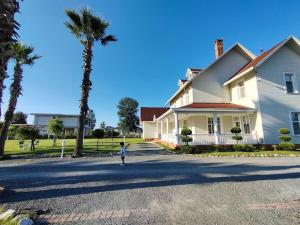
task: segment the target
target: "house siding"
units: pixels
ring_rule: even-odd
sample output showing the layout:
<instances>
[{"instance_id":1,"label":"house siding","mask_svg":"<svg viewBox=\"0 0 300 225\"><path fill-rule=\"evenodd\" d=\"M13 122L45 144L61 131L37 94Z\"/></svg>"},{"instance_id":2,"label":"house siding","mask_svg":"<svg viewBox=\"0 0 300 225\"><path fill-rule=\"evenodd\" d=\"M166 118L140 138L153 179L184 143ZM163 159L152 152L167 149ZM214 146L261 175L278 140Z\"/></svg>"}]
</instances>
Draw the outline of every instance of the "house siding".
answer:
<instances>
[{"instance_id":1,"label":"house siding","mask_svg":"<svg viewBox=\"0 0 300 225\"><path fill-rule=\"evenodd\" d=\"M293 72L296 74L298 86L300 83L300 56L287 46L284 46L257 69L259 101L263 124L262 123L265 139L264 143L269 144L278 143L279 129L284 127L290 129L291 133L293 133L290 120L290 112L293 111L300 112L300 94L287 94L284 87L283 72ZM300 137L292 135L293 142L300 145Z\"/></svg>"},{"instance_id":2,"label":"house siding","mask_svg":"<svg viewBox=\"0 0 300 225\"><path fill-rule=\"evenodd\" d=\"M154 139L156 134L156 123L154 122L143 122L143 131L142 138L145 139Z\"/></svg>"},{"instance_id":3,"label":"house siding","mask_svg":"<svg viewBox=\"0 0 300 225\"><path fill-rule=\"evenodd\" d=\"M214 65L209 69L200 74L199 77L192 82L193 94L193 102L230 102L230 95L228 87L223 87L223 83L227 80L249 61L249 59L242 55L236 50L234 49L222 58L219 62Z\"/></svg>"}]
</instances>

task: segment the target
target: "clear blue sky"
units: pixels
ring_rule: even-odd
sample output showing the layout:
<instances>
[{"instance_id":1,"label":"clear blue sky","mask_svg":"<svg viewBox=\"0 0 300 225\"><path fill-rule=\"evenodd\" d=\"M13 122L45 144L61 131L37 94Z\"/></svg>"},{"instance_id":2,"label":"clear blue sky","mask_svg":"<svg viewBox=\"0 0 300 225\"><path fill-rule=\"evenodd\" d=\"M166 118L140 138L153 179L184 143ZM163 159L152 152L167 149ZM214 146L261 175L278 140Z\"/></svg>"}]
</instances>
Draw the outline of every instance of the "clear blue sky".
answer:
<instances>
[{"instance_id":1,"label":"clear blue sky","mask_svg":"<svg viewBox=\"0 0 300 225\"><path fill-rule=\"evenodd\" d=\"M94 47L93 69L91 77L93 84L89 104L96 114L97 122L105 121L110 125L116 125L118 121L116 105L120 99L127 96L137 99L141 106L162 106L177 88L177 80L184 76L187 67L203 68L214 60L214 48L213 43L216 38L224 37L225 51L236 42L240 42L256 54L262 49L266 49L290 35L300 36L300 1L238 1L162 0L27 0L21 3L20 14L16 17L21 24L20 39L23 43L30 44L36 48L36 52L43 57L33 67L24 69L23 96L19 99L17 110L27 112L79 113L80 86L82 77L82 47L78 40L65 28L64 23L67 19L64 13L65 8L78 9L87 6L93 9L96 14L102 16L111 23L109 33L115 34L119 40L106 47L99 46ZM4 109L6 109L8 94L8 87L5 92ZM10 81L8 78L5 84L9 85Z\"/></svg>"}]
</instances>

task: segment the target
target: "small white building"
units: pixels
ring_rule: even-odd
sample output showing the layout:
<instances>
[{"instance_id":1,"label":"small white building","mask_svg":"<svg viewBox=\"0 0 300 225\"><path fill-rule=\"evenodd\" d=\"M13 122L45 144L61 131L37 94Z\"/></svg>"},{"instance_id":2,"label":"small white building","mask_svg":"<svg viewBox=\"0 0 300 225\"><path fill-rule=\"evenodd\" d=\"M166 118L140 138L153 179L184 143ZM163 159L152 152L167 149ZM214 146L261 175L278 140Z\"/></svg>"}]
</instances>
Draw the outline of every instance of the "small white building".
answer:
<instances>
[{"instance_id":1,"label":"small white building","mask_svg":"<svg viewBox=\"0 0 300 225\"><path fill-rule=\"evenodd\" d=\"M192 131L193 145L230 144L234 143L231 132L231 127L241 127L243 139L240 143L251 144L263 141L264 144L275 144L279 142L279 128L286 128L290 130L293 143L300 144L300 41L295 37L290 36L267 50L256 56L238 42L223 53L223 40L215 40L216 59L204 69L187 69L186 79L178 81L178 89L167 101L168 108L146 107L141 107L141 122L143 126L143 138L148 139L160 139L171 144L180 145L180 132L183 127L189 127Z\"/></svg>"},{"instance_id":2,"label":"small white building","mask_svg":"<svg viewBox=\"0 0 300 225\"><path fill-rule=\"evenodd\" d=\"M40 135L49 135L48 130L48 124L49 120L54 119L58 119L62 121L63 121L64 129L64 135L67 136L72 136L77 135L79 124L79 115L66 114L48 113L30 113L32 114L29 114L34 116L34 122L33 124L39 128ZM85 123L84 135L88 135L91 131L91 120L88 118L86 118Z\"/></svg>"}]
</instances>

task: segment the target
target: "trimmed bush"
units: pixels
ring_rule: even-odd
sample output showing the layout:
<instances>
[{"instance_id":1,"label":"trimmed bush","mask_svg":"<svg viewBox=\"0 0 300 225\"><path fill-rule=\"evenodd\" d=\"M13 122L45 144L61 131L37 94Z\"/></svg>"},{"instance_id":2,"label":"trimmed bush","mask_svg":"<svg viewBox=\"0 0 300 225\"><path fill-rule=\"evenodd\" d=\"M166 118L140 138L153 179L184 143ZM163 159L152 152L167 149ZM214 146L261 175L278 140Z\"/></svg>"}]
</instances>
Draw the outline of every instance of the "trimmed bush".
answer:
<instances>
[{"instance_id":1,"label":"trimmed bush","mask_svg":"<svg viewBox=\"0 0 300 225\"><path fill-rule=\"evenodd\" d=\"M248 152L252 152L256 151L256 147L252 145L246 144L235 144L237 145L233 145L232 148L233 151L237 151Z\"/></svg>"},{"instance_id":2,"label":"trimmed bush","mask_svg":"<svg viewBox=\"0 0 300 225\"><path fill-rule=\"evenodd\" d=\"M233 145L232 148L233 151L242 151L244 149L244 145L240 144L235 144L237 145Z\"/></svg>"},{"instance_id":3,"label":"trimmed bush","mask_svg":"<svg viewBox=\"0 0 300 225\"><path fill-rule=\"evenodd\" d=\"M188 136L192 134L192 132L189 128L185 127L181 130L181 136L182 134L181 139L181 141L185 143L187 146L188 144L188 143L193 141L192 137Z\"/></svg>"},{"instance_id":4,"label":"trimmed bush","mask_svg":"<svg viewBox=\"0 0 300 225\"><path fill-rule=\"evenodd\" d=\"M235 135L231 138L235 140L236 140L237 144L239 143L237 142L243 139L243 137L239 134L241 133L241 129L238 127L234 127L231 129L231 133L232 133Z\"/></svg>"},{"instance_id":5,"label":"trimmed bush","mask_svg":"<svg viewBox=\"0 0 300 225\"><path fill-rule=\"evenodd\" d=\"M288 142L292 140L293 139L289 136L280 136L279 139L283 142Z\"/></svg>"},{"instance_id":6,"label":"trimmed bush","mask_svg":"<svg viewBox=\"0 0 300 225\"><path fill-rule=\"evenodd\" d=\"M280 150L284 150L291 151L295 150L296 148L295 144L294 144L290 142L282 142L280 143L279 143L278 147Z\"/></svg>"},{"instance_id":7,"label":"trimmed bush","mask_svg":"<svg viewBox=\"0 0 300 225\"><path fill-rule=\"evenodd\" d=\"M195 152L196 147L191 145L184 145L180 147L180 153L192 154L196 153Z\"/></svg>"},{"instance_id":8,"label":"trimmed bush","mask_svg":"<svg viewBox=\"0 0 300 225\"><path fill-rule=\"evenodd\" d=\"M284 135L290 134L290 133L289 129L285 128L281 128L280 127L279 132Z\"/></svg>"},{"instance_id":9,"label":"trimmed bush","mask_svg":"<svg viewBox=\"0 0 300 225\"><path fill-rule=\"evenodd\" d=\"M292 151L296 149L295 145L292 143L291 142L292 138L289 136L290 132L289 129L285 128L280 128L279 131L281 135L282 136L279 136L280 141L281 141L278 146L279 149L284 150Z\"/></svg>"}]
</instances>

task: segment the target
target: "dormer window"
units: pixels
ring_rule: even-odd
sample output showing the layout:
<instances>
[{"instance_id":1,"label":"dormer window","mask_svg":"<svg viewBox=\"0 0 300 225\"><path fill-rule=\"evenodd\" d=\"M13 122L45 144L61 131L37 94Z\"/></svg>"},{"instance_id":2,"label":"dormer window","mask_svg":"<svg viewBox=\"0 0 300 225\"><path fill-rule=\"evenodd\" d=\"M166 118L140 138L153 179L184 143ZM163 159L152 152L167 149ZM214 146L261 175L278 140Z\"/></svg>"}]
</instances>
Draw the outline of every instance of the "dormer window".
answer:
<instances>
[{"instance_id":1,"label":"dormer window","mask_svg":"<svg viewBox=\"0 0 300 225\"><path fill-rule=\"evenodd\" d=\"M296 76L295 73L285 73L284 76L284 81L285 85L286 93L290 93L290 94L294 93L298 93L297 88L296 80Z\"/></svg>"},{"instance_id":2,"label":"dormer window","mask_svg":"<svg viewBox=\"0 0 300 225\"><path fill-rule=\"evenodd\" d=\"M246 97L245 86L244 81L242 81L238 83L238 90L237 88L238 92L238 98L240 99Z\"/></svg>"}]
</instances>

